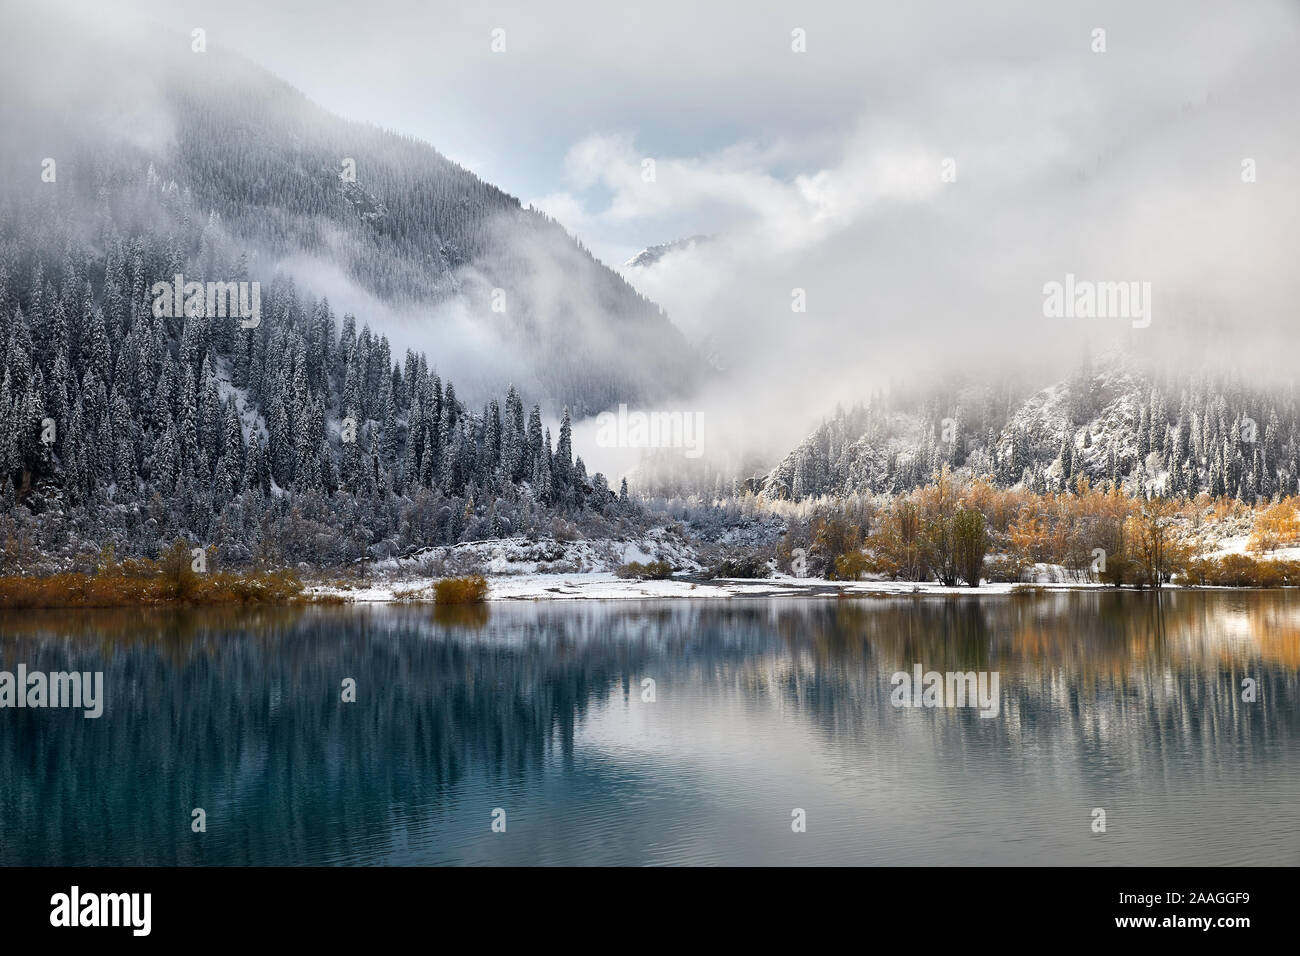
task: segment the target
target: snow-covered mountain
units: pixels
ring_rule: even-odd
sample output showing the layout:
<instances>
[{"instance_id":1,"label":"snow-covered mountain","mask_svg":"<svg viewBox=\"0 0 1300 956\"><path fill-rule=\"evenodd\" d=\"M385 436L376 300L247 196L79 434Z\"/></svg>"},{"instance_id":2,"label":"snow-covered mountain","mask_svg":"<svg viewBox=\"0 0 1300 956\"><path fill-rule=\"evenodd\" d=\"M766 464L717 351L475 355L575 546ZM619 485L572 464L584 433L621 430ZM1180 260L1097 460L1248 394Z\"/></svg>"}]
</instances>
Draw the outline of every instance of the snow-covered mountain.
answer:
<instances>
[{"instance_id":1,"label":"snow-covered mountain","mask_svg":"<svg viewBox=\"0 0 1300 956\"><path fill-rule=\"evenodd\" d=\"M944 464L989 477L1004 486L1022 485L1040 491L1071 489L1085 476L1093 485L1113 481L1132 494L1227 494L1246 499L1300 491L1300 421L1294 394L1252 389L1232 380L1154 374L1117 357L1094 366L1089 362L1070 378L1021 395L1013 387L969 386L948 393L883 399L835 413L756 484L767 499L800 499L812 495L899 492L927 482Z\"/></svg>"}]
</instances>

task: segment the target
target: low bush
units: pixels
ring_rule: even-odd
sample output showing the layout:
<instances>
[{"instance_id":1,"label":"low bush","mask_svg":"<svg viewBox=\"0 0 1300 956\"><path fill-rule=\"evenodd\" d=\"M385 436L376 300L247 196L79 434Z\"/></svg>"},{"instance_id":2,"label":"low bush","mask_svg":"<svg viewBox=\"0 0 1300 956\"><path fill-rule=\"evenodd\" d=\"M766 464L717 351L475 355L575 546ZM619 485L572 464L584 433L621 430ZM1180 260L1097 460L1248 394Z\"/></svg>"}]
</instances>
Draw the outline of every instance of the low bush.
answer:
<instances>
[{"instance_id":1,"label":"low bush","mask_svg":"<svg viewBox=\"0 0 1300 956\"><path fill-rule=\"evenodd\" d=\"M858 581L866 573L873 569L873 561L863 550L853 550L837 556L834 562L835 579L845 581Z\"/></svg>"},{"instance_id":2,"label":"low bush","mask_svg":"<svg viewBox=\"0 0 1300 956\"><path fill-rule=\"evenodd\" d=\"M1199 586L1275 588L1289 586L1300 586L1300 562L1284 560L1258 560L1243 554L1230 554L1218 558L1214 557L1196 558L1189 562L1183 578L1184 583Z\"/></svg>"},{"instance_id":3,"label":"low bush","mask_svg":"<svg viewBox=\"0 0 1300 956\"><path fill-rule=\"evenodd\" d=\"M440 579L434 586L435 602L441 605L457 605L481 603L486 600L489 588L487 580L482 575L472 575L465 577Z\"/></svg>"},{"instance_id":4,"label":"low bush","mask_svg":"<svg viewBox=\"0 0 1300 956\"><path fill-rule=\"evenodd\" d=\"M672 576L672 567L667 561L653 561L648 563L630 562L619 566L615 572L616 576L622 579L666 579Z\"/></svg>"},{"instance_id":5,"label":"low bush","mask_svg":"<svg viewBox=\"0 0 1300 956\"><path fill-rule=\"evenodd\" d=\"M728 557L718 562L708 569L707 577L714 578L761 579L771 577L771 570L766 559L761 554L751 554Z\"/></svg>"},{"instance_id":6,"label":"low bush","mask_svg":"<svg viewBox=\"0 0 1300 956\"><path fill-rule=\"evenodd\" d=\"M987 581L995 583L1014 583L1019 582L1026 566L1022 559L1012 555L1002 554L986 558L984 566L984 576Z\"/></svg>"}]
</instances>

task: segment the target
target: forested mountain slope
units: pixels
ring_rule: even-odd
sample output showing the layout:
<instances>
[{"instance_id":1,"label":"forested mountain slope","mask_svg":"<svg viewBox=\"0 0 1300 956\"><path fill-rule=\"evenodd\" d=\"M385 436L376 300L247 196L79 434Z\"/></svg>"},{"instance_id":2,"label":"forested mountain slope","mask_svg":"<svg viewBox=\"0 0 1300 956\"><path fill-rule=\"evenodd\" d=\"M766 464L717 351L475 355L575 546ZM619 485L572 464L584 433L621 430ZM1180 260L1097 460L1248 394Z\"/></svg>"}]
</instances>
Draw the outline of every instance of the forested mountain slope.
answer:
<instances>
[{"instance_id":1,"label":"forested mountain slope","mask_svg":"<svg viewBox=\"0 0 1300 956\"><path fill-rule=\"evenodd\" d=\"M110 545L118 556L153 556L176 536L210 548L227 564L314 562L323 566L493 535L553 531L556 521L611 532L635 511L573 456L567 404L582 412L661 393L689 380L692 360L660 313L549 221L417 142L332 117L250 63L151 35L106 50L111 38L49 30L6 37L4 128L0 142L0 561L8 571L90 565ZM511 323L496 336L529 359L524 381L501 380L484 400L466 403L437 369L442 341L398 355L372 316L339 314L318 292L277 265L290 254L329 260L386 306L414 309L457 295L473 310L503 286L510 306L491 318ZM553 439L537 403L547 399L560 425ZM43 56L47 70L21 80L14 72ZM356 182L341 176L343 159L356 160Z\"/></svg>"},{"instance_id":2,"label":"forested mountain slope","mask_svg":"<svg viewBox=\"0 0 1300 956\"><path fill-rule=\"evenodd\" d=\"M989 476L1003 486L1019 485L1039 492L1074 489L1085 476L1094 486L1111 480L1132 495L1193 496L1200 492L1252 501L1300 492L1300 410L1293 390L1251 386L1226 376L1156 373L1116 356L1100 362L1085 361L1069 379L1025 395L1007 384L936 388L923 395L885 396L849 410L840 409L760 481L761 494L769 498L900 492L928 483L944 464Z\"/></svg>"},{"instance_id":3,"label":"forested mountain slope","mask_svg":"<svg viewBox=\"0 0 1300 956\"><path fill-rule=\"evenodd\" d=\"M0 153L7 218L29 239L62 239L65 230L90 247L141 232L165 241L178 215L213 219L212 239L226 245L230 259L203 259L191 280L223 279L241 254L250 278L268 282L279 268L294 270L309 293L316 273L335 274L384 305L384 315L361 316L379 330L385 315L398 316L410 338L452 336L470 324L486 367L511 369L523 395L590 414L623 401L635 403L677 394L693 385L704 366L660 310L594 257L557 224L413 138L334 116L261 68L212 44L198 54L187 35L127 31L109 36L52 14L50 20L15 26L0 75L14 95L5 99ZM184 208L163 210L139 201L148 175L184 199ZM41 179L46 158L57 161L55 181ZM51 220L62 226L58 236L47 235Z\"/></svg>"}]
</instances>

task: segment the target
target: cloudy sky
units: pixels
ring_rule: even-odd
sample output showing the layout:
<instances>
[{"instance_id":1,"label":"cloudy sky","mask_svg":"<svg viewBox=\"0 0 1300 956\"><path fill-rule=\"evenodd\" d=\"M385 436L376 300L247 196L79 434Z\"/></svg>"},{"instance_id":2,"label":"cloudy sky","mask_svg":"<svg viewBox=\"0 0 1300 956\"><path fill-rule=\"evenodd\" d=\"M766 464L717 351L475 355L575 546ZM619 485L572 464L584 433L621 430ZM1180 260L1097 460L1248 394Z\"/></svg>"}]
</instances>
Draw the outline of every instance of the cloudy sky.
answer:
<instances>
[{"instance_id":1,"label":"cloudy sky","mask_svg":"<svg viewBox=\"0 0 1300 956\"><path fill-rule=\"evenodd\" d=\"M869 170L868 155L910 162L909 150L961 160L958 171L993 187L988 164L1017 179L1045 160L1067 172L1093 169L1111 154L1217 100L1240 119L1232 128L1215 119L1236 152L1256 146L1254 122L1283 124L1295 111L1269 112L1295 92L1294 48L1300 11L1294 3L1126 2L845 3L657 2L636 7L593 2L446 2L442 0L267 2L263 0L128 0L141 14L181 30L204 25L212 42L234 47L276 72L336 113L415 134L498 185L561 216L612 260L654 241L723 228L789 202L808 205L870 198L804 189ZM622 164L658 159L660 191L635 190ZM806 53L793 52L791 30L805 30ZM1093 30L1106 30L1106 53L1093 53ZM504 30L505 51L493 53L493 30Z\"/></svg>"},{"instance_id":2,"label":"cloudy sky","mask_svg":"<svg viewBox=\"0 0 1300 956\"><path fill-rule=\"evenodd\" d=\"M129 0L135 11L177 31L206 28L210 45L234 47L335 112L418 136L502 188L550 213L614 267L645 246L699 233L719 238L627 276L695 340L710 338L733 375L725 387L752 413L797 406L787 430L793 436L839 401L853 401L889 379L1017 360L1050 371L1071 363L1084 343L1292 376L1281 356L1295 332L1297 217L1300 6L1292 2L900 2L554 2L170 0ZM1151 323L1139 329L1125 318L1044 317L1044 285L1070 274L1088 280L1151 282ZM806 311L792 310L801 289Z\"/></svg>"}]
</instances>

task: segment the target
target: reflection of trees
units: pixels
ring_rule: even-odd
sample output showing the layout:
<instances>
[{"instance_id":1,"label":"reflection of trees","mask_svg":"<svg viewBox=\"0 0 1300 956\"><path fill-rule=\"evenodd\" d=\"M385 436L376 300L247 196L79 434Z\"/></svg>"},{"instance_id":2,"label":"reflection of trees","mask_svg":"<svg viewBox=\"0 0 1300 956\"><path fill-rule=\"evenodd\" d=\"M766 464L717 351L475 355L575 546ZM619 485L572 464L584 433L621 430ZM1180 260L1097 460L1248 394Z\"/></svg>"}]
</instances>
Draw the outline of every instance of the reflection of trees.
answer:
<instances>
[{"instance_id":1,"label":"reflection of trees","mask_svg":"<svg viewBox=\"0 0 1300 956\"><path fill-rule=\"evenodd\" d=\"M1085 771L1113 759L1128 765L1150 758L1195 760L1221 746L1236 753L1300 734L1294 654L1300 634L1300 599L1288 592L1221 593L1177 592L1154 594L1088 592L1051 594L996 600L963 597L789 604L775 620L792 660L807 659L812 667L794 669L780 692L837 737L872 745L898 729L900 715L888 701L890 674L919 664L933 671L990 670L999 672L1003 699L1000 719L982 720L973 710L912 712L905 726L931 729L923 745L953 759L993 741L987 752L1011 771L1018 763L1016 743L1031 741L1038 750L1072 751ZM1241 701L1243 677L1258 681L1259 703Z\"/></svg>"},{"instance_id":2,"label":"reflection of trees","mask_svg":"<svg viewBox=\"0 0 1300 956\"><path fill-rule=\"evenodd\" d=\"M706 706L726 697L755 709L778 703L822 736L848 751L908 734L941 757L981 751L1005 771L1014 771L1017 739L1072 753L1085 769L1109 760L1190 759L1203 751L1293 740L1297 731L1296 672L1300 601L1289 593L1069 594L1009 599L951 599L505 604L435 619L428 608L277 608L0 614L0 666L106 671L106 716L86 721L77 711L0 711L0 816L9 834L0 844L0 863L253 863L339 859L448 810L455 794L488 782L516 785L555 761L567 767L582 723L613 696L635 701L642 676L660 681L660 706L673 706L668 688L690 686ZM898 713L889 703L889 676L916 663L928 670L996 670L1002 675L1003 717L984 721L972 711ZM208 840L190 840L188 810L200 805L210 813ZM1260 705L1240 702L1241 677L1259 680ZM339 702L344 677L357 680L357 703Z\"/></svg>"},{"instance_id":3,"label":"reflection of trees","mask_svg":"<svg viewBox=\"0 0 1300 956\"><path fill-rule=\"evenodd\" d=\"M42 863L50 859L108 864L234 862L314 861L345 856L350 846L371 845L402 820L422 820L470 777L516 779L536 772L550 756L571 758L576 728L615 689L636 696L638 675L659 676L650 664L670 659L707 672L746 654L739 631L693 630L692 615L661 605L642 610L566 606L562 611L521 605L434 621L429 609L287 609L46 613L0 617L0 665L12 670L20 660L34 670L104 670L107 710L97 721L69 711L8 710L0 714L0 820L24 822L31 839L0 841L0 863ZM206 856L189 831L189 809L200 806L224 826L226 844ZM356 678L357 703L340 703L341 681Z\"/></svg>"},{"instance_id":4,"label":"reflection of trees","mask_svg":"<svg viewBox=\"0 0 1300 956\"><path fill-rule=\"evenodd\" d=\"M1286 704L1296 696L1296 669L1287 656L1300 637L1300 600L1288 593L1223 594L1202 592L1128 593L1070 592L1000 599L928 597L784 603L771 619L783 642L776 666L756 653L739 664L753 674L749 688L781 697L831 733L851 739L871 740L894 710L888 699L890 675L920 663L926 671L998 671L1003 695L1003 720L981 720L971 711L932 711L927 719L950 720L978 735L1051 733L1053 746L1096 733L1137 749L1150 742L1139 731L1144 725L1195 744L1207 727L1227 737L1296 723ZM1241 680L1249 675L1258 681L1263 708L1240 701ZM963 746L966 736L958 733L953 746ZM1255 629L1266 622L1268 634ZM775 669L777 680L764 679Z\"/></svg>"}]
</instances>

